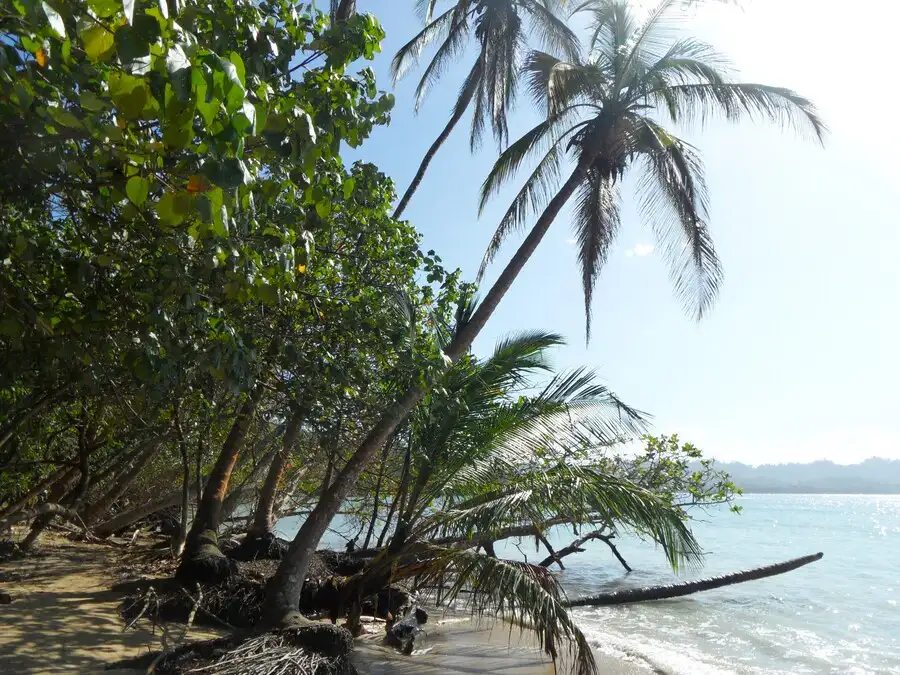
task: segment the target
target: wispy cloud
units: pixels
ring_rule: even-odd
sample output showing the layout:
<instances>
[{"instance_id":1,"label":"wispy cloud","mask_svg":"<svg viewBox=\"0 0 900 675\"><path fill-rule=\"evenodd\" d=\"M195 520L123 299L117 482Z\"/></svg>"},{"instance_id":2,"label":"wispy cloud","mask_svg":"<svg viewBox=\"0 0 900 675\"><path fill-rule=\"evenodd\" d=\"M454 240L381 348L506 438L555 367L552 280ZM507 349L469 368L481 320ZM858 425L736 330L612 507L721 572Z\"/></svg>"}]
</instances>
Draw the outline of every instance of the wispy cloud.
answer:
<instances>
[{"instance_id":1,"label":"wispy cloud","mask_svg":"<svg viewBox=\"0 0 900 675\"><path fill-rule=\"evenodd\" d=\"M571 239L567 239L565 243L569 245L576 245L577 243L577 239L573 238L569 238Z\"/></svg>"},{"instance_id":2,"label":"wispy cloud","mask_svg":"<svg viewBox=\"0 0 900 675\"><path fill-rule=\"evenodd\" d=\"M654 245L638 243L632 248L626 249L625 253L626 257L644 257L651 254L654 250Z\"/></svg>"}]
</instances>

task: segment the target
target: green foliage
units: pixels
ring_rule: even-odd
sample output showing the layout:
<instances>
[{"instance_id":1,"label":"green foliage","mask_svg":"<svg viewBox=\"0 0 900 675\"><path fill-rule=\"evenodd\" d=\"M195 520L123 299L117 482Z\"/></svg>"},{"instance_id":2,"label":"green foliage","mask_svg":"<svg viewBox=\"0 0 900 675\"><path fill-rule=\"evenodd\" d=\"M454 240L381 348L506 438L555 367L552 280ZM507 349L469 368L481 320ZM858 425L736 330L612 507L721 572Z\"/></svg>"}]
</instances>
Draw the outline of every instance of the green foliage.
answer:
<instances>
[{"instance_id":1,"label":"green foliage","mask_svg":"<svg viewBox=\"0 0 900 675\"><path fill-rule=\"evenodd\" d=\"M388 123L394 97L378 91L371 68L351 72L351 65L378 52L385 33L372 15L354 15L334 24L313 6L278 0L254 3L217 0L204 4L107 0L73 3L16 0L0 13L0 135L5 151L0 158L0 386L0 430L15 427L15 443L0 442L0 459L32 479L79 454L70 418L82 401L102 407L109 444L92 452L90 462L96 469L155 428L172 424L172 402L180 401L188 444L204 466L226 434L242 396L262 381L266 392L250 437L265 437L294 403L311 404L313 423L329 424L344 411L367 420L411 382L428 382L446 369L437 327L449 325L457 302L471 291L431 253L422 252L413 226L389 218L393 183L371 163L344 164L340 149L362 144L375 126ZM22 422L34 400L61 390L44 425ZM178 451L171 439L160 456L178 462Z\"/></svg>"}]
</instances>

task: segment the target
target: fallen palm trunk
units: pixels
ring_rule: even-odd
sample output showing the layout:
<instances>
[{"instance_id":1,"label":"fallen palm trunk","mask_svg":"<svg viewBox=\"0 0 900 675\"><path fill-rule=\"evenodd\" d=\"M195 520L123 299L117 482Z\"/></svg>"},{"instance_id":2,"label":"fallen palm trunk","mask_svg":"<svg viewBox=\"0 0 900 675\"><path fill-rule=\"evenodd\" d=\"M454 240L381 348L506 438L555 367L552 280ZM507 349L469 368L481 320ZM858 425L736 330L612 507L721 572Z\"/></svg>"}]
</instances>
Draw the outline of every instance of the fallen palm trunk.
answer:
<instances>
[{"instance_id":1,"label":"fallen palm trunk","mask_svg":"<svg viewBox=\"0 0 900 675\"><path fill-rule=\"evenodd\" d=\"M666 585L627 589L576 599L565 603L567 607L590 606L604 606L673 598L745 582L756 580L789 572L819 560L823 557L823 553L819 552L780 563L704 579Z\"/></svg>"}]
</instances>

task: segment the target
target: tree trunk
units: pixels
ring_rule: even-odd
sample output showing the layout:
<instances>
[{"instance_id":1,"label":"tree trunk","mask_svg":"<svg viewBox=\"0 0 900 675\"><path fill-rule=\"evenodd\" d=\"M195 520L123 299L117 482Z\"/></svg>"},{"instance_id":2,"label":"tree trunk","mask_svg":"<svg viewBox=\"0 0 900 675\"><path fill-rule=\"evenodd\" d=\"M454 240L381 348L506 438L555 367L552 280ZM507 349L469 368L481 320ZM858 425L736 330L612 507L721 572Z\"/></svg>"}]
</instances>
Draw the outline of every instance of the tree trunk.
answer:
<instances>
[{"instance_id":1,"label":"tree trunk","mask_svg":"<svg viewBox=\"0 0 900 675\"><path fill-rule=\"evenodd\" d=\"M248 532L248 536L255 536L259 537L271 533L274 527L274 509L276 493L289 458L299 435L300 430L306 416L306 411L298 408L292 414L285 431L280 452L276 453L269 468L257 505L253 522Z\"/></svg>"},{"instance_id":2,"label":"tree trunk","mask_svg":"<svg viewBox=\"0 0 900 675\"><path fill-rule=\"evenodd\" d=\"M62 517L66 520L82 524L81 519L76 511L63 505L56 503L44 503L32 509L23 510L6 518L0 520L0 530L5 529L17 523L34 518L41 518L58 516Z\"/></svg>"},{"instance_id":3,"label":"tree trunk","mask_svg":"<svg viewBox=\"0 0 900 675\"><path fill-rule=\"evenodd\" d=\"M20 549L27 551L33 546L41 534L52 521L55 516L51 511L37 516L33 523L28 535L23 540L19 545ZM73 467L51 488L48 494L48 503L57 504L63 499L69 491L72 484L76 477L80 473L78 468Z\"/></svg>"},{"instance_id":4,"label":"tree trunk","mask_svg":"<svg viewBox=\"0 0 900 675\"><path fill-rule=\"evenodd\" d=\"M223 500L228 489L229 481L263 392L262 384L258 383L252 390L247 399L241 406L220 452L212 471L209 476L188 538L186 554L190 555L200 536L206 531L217 532Z\"/></svg>"},{"instance_id":5,"label":"tree trunk","mask_svg":"<svg viewBox=\"0 0 900 675\"><path fill-rule=\"evenodd\" d=\"M99 524L93 528L94 534L99 537L106 537L120 531L147 516L154 513L177 505L182 498L182 490L178 488L154 500L125 511L110 519ZM195 492L195 487L191 485L190 492Z\"/></svg>"},{"instance_id":6,"label":"tree trunk","mask_svg":"<svg viewBox=\"0 0 900 675\"><path fill-rule=\"evenodd\" d=\"M594 161L592 155L582 159L559 191L551 200L529 233L485 296L468 322L457 333L451 344L445 351L446 355L455 361L466 352L496 310L499 304L525 265L534 253L558 215L582 181L586 169Z\"/></svg>"},{"instance_id":7,"label":"tree trunk","mask_svg":"<svg viewBox=\"0 0 900 675\"><path fill-rule=\"evenodd\" d=\"M373 501L373 510L369 526L362 546L362 550L367 550L376 524L379 510L379 501L386 463L393 441L393 436L391 441L385 442L376 483Z\"/></svg>"},{"instance_id":8,"label":"tree trunk","mask_svg":"<svg viewBox=\"0 0 900 675\"><path fill-rule=\"evenodd\" d=\"M21 497L11 502L0 511L0 518L6 517L17 512L28 505L31 500L39 496L41 492L50 486L68 472L74 473L76 469L69 467L63 467L52 472L46 477L38 483Z\"/></svg>"},{"instance_id":9,"label":"tree trunk","mask_svg":"<svg viewBox=\"0 0 900 675\"><path fill-rule=\"evenodd\" d=\"M400 513L405 509L404 501L406 492L408 488L410 476L412 436L410 432L410 437L406 449L397 492L392 502L384 525L378 539L377 548L381 548L383 544L390 527L395 510L399 507Z\"/></svg>"},{"instance_id":10,"label":"tree trunk","mask_svg":"<svg viewBox=\"0 0 900 675\"><path fill-rule=\"evenodd\" d=\"M468 105L467 101L464 105L457 105L451 118L441 133L429 148L420 164L414 177L395 210L392 217L398 220L402 215L409 202L421 183L431 162L440 148L449 137L457 124L462 118ZM471 101L471 95L468 100Z\"/></svg>"},{"instance_id":11,"label":"tree trunk","mask_svg":"<svg viewBox=\"0 0 900 675\"><path fill-rule=\"evenodd\" d=\"M173 542L172 553L179 558L183 553L187 537L189 515L191 484L191 467L187 444L184 433L181 417L180 400L176 399L173 405L173 420L176 434L176 438L182 461L182 493L181 497L179 530Z\"/></svg>"},{"instance_id":12,"label":"tree trunk","mask_svg":"<svg viewBox=\"0 0 900 675\"><path fill-rule=\"evenodd\" d=\"M155 436L144 443L141 450L125 473L119 476L111 488L84 511L84 519L86 524L90 525L97 521L125 492L131 484L140 474L162 445L166 434Z\"/></svg>"},{"instance_id":13,"label":"tree trunk","mask_svg":"<svg viewBox=\"0 0 900 675\"><path fill-rule=\"evenodd\" d=\"M298 531L269 586L263 610L267 620L277 625L298 610L301 590L311 557L328 526L361 473L381 446L412 411L425 395L426 389L415 383L389 408L365 438L338 476L333 485L329 487ZM556 217L581 182L584 172L593 161L593 156L585 155L558 193L553 197L532 229L476 310L468 323L460 327L445 353L453 363L467 351L546 234Z\"/></svg>"},{"instance_id":14,"label":"tree trunk","mask_svg":"<svg viewBox=\"0 0 900 675\"><path fill-rule=\"evenodd\" d=\"M298 610L301 590L311 557L325 531L352 487L373 456L397 427L409 414L424 395L424 389L414 386L390 408L370 432L338 475L334 483L323 494L298 531L269 586L264 608L267 621L278 625L284 618Z\"/></svg>"},{"instance_id":15,"label":"tree trunk","mask_svg":"<svg viewBox=\"0 0 900 675\"><path fill-rule=\"evenodd\" d=\"M603 606L673 598L755 580L786 573L819 560L824 556L820 553L804 556L780 563L746 570L721 576L666 585L627 589L576 599L565 603L567 607L590 606Z\"/></svg>"},{"instance_id":16,"label":"tree trunk","mask_svg":"<svg viewBox=\"0 0 900 675\"><path fill-rule=\"evenodd\" d=\"M4 428L0 432L0 448L3 448L19 427L29 421L50 404L54 402L69 388L68 384L39 396L35 400L27 405L25 410L19 413L15 419L10 420Z\"/></svg>"}]
</instances>

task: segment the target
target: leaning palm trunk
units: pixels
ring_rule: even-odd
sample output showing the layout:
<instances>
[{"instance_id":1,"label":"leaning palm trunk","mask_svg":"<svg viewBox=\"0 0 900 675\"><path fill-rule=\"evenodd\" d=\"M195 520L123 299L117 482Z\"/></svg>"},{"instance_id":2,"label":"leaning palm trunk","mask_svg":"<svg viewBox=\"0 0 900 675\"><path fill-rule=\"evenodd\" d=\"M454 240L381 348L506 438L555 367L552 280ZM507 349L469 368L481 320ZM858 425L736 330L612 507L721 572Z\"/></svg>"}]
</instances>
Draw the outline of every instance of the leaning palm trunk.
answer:
<instances>
[{"instance_id":1,"label":"leaning palm trunk","mask_svg":"<svg viewBox=\"0 0 900 675\"><path fill-rule=\"evenodd\" d=\"M786 573L819 560L823 557L823 553L819 552L780 563L709 578L667 585L628 589L576 599L565 603L568 607L591 606L601 606L667 599L715 589L730 585L757 580Z\"/></svg>"},{"instance_id":2,"label":"leaning palm trunk","mask_svg":"<svg viewBox=\"0 0 900 675\"><path fill-rule=\"evenodd\" d=\"M419 187L430 164L441 147L447 140L458 123L462 118L471 99L471 94L468 100L462 105L458 104L450 120L441 133L428 150L418 168L417 172L394 211L392 218L400 219L412 197Z\"/></svg>"},{"instance_id":3,"label":"leaning palm trunk","mask_svg":"<svg viewBox=\"0 0 900 675\"><path fill-rule=\"evenodd\" d=\"M426 389L414 384L382 417L366 437L330 487L324 491L318 503L298 531L270 584L264 610L268 621L276 625L298 610L301 590L312 555L330 523L360 475L380 448L395 430L408 416L425 395ZM445 352L454 363L467 351L540 243L561 210L581 182L583 173L593 160L592 156L585 155L562 188L550 202L525 240L516 252L467 324L462 326Z\"/></svg>"}]
</instances>

